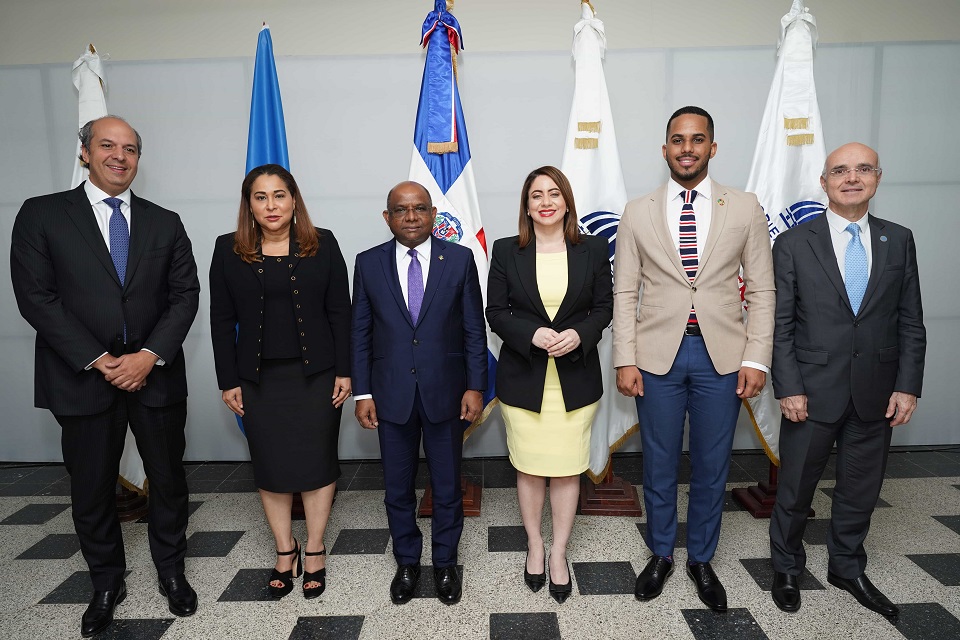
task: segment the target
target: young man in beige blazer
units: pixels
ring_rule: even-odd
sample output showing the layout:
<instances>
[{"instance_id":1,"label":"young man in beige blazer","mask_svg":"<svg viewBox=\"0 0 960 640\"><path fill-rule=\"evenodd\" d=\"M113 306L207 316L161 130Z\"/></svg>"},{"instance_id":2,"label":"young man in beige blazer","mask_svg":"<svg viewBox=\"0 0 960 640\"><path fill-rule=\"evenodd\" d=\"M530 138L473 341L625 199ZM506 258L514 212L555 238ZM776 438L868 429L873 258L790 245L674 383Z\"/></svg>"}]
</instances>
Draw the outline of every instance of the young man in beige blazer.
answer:
<instances>
[{"instance_id":1,"label":"young man in beige blazer","mask_svg":"<svg viewBox=\"0 0 960 640\"><path fill-rule=\"evenodd\" d=\"M687 573L696 586L701 601L715 611L727 610L726 592L710 565L717 546L733 437L742 399L760 394L771 362L774 315L774 281L767 223L755 195L717 184L709 178L707 168L717 148L712 117L700 107L683 107L669 118L663 153L672 178L656 191L628 203L619 226L615 262L613 346L619 392L636 398L644 456L643 489L647 517L646 542L653 555L637 579L635 594L640 601L657 598L672 571L677 525L677 485L685 419L689 416L689 451L692 470L687 521ZM748 314L743 316L738 278L742 271Z\"/></svg>"}]
</instances>

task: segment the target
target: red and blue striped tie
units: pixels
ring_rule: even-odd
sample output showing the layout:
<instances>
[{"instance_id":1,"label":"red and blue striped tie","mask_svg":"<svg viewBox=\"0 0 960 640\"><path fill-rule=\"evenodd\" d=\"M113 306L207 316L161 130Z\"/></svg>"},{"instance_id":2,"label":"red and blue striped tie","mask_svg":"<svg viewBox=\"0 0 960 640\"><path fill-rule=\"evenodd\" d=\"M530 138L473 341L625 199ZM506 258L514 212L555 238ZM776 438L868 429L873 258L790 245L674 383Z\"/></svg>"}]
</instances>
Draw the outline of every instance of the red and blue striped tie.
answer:
<instances>
[{"instance_id":1,"label":"red and blue striped tie","mask_svg":"<svg viewBox=\"0 0 960 640\"><path fill-rule=\"evenodd\" d=\"M685 190L680 193L683 200L679 225L679 252L683 267L692 285L697 275L699 261L698 256L696 219L693 203L698 194L696 190ZM698 323L696 313L692 304L691 306L688 323Z\"/></svg>"}]
</instances>

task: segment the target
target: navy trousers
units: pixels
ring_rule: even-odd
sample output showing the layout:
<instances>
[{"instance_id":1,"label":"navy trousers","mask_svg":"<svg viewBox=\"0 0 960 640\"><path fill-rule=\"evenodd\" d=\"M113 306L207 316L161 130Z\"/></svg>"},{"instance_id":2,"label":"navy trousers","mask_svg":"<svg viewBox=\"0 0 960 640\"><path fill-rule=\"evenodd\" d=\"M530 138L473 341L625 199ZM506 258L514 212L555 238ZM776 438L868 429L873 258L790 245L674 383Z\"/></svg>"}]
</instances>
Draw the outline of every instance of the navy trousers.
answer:
<instances>
[{"instance_id":1,"label":"navy trousers","mask_svg":"<svg viewBox=\"0 0 960 640\"><path fill-rule=\"evenodd\" d=\"M646 543L654 555L673 556L677 526L677 491L679 463L682 452L685 417L689 416L689 450L692 470L687 517L687 549L689 562L709 562L713 557L718 541L733 438L741 403L736 394L737 373L719 375L714 368L701 336L684 336L672 368L665 376L642 371L644 395L636 398L643 451L643 492L647 518Z\"/></svg>"},{"instance_id":2,"label":"navy trousers","mask_svg":"<svg viewBox=\"0 0 960 640\"><path fill-rule=\"evenodd\" d=\"M394 423L380 419L378 429L385 483L385 506L397 564L414 564L420 562L422 550L422 535L416 521L416 507L415 481L418 467L421 435L429 472L433 499L432 534L432 565L438 568L456 566L458 546L463 527L463 505L460 475L464 423L458 417L441 423L432 423L426 418L418 388L412 411L406 423Z\"/></svg>"}]
</instances>

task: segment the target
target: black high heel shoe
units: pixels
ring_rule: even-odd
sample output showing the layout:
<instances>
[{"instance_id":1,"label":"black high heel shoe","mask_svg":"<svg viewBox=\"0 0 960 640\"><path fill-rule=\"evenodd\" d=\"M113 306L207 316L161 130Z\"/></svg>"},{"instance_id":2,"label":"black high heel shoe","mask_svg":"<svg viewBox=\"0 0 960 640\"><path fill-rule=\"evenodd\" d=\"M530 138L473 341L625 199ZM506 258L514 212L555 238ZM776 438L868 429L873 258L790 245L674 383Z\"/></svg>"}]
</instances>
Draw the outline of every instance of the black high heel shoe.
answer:
<instances>
[{"instance_id":1,"label":"black high heel shoe","mask_svg":"<svg viewBox=\"0 0 960 640\"><path fill-rule=\"evenodd\" d=\"M551 576L549 583L549 594L555 599L558 604L562 604L572 593L572 575L569 570L569 563L565 561L566 563L568 574L568 583L560 585L554 583Z\"/></svg>"},{"instance_id":2,"label":"black high heel shoe","mask_svg":"<svg viewBox=\"0 0 960 640\"><path fill-rule=\"evenodd\" d=\"M293 588L293 579L299 577L302 572L301 547L298 541L294 538L295 546L293 550L285 552L276 551L278 556L286 556L296 554L296 558L291 569L284 572L279 572L275 567L272 573L268 589L269 594L272 598L279 599L285 596L291 592ZM280 582L282 586L277 587L272 584L275 581Z\"/></svg>"},{"instance_id":3,"label":"black high heel shoe","mask_svg":"<svg viewBox=\"0 0 960 640\"><path fill-rule=\"evenodd\" d=\"M304 598L309 599L313 599L318 597L325 591L325 567L317 571L313 572L308 572L304 570L303 577L303 585L302 587ZM325 556L327 552L325 548L317 552L304 551L304 556ZM307 588L307 584L314 582L320 583L318 587Z\"/></svg>"},{"instance_id":4,"label":"black high heel shoe","mask_svg":"<svg viewBox=\"0 0 960 640\"><path fill-rule=\"evenodd\" d=\"M532 574L527 571L527 564L525 558L524 569L524 581L530 590L535 593L539 591L543 587L546 582L546 561L544 561L544 572L537 574ZM529 556L529 549L527 555L527 560Z\"/></svg>"}]
</instances>

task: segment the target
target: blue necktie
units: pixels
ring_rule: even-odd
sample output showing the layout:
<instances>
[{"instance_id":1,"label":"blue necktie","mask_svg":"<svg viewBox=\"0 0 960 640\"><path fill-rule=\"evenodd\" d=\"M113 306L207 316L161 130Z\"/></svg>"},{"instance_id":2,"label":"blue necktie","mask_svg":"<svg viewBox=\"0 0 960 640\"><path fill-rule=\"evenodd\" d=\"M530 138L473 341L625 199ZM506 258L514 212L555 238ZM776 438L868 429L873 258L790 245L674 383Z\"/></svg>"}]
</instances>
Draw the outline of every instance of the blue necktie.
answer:
<instances>
[{"instance_id":1,"label":"blue necktie","mask_svg":"<svg viewBox=\"0 0 960 640\"><path fill-rule=\"evenodd\" d=\"M851 306L855 315L859 312L861 303L867 287L868 277L867 259L865 249L860 239L860 226L855 223L850 223L845 230L852 235L846 248L845 257L845 284Z\"/></svg>"},{"instance_id":2,"label":"blue necktie","mask_svg":"<svg viewBox=\"0 0 960 640\"><path fill-rule=\"evenodd\" d=\"M120 209L122 201L118 198L107 198L102 201L112 208L112 214L109 220L109 237L110 253L121 285L125 284L125 275L129 250L129 231L126 220ZM126 327L124 322L123 330L124 340L126 343Z\"/></svg>"},{"instance_id":3,"label":"blue necktie","mask_svg":"<svg viewBox=\"0 0 960 640\"><path fill-rule=\"evenodd\" d=\"M693 203L699 193L695 190L684 190L680 194L683 200L679 225L679 251L683 267L690 282L692 284L696 277L698 269L698 251L696 218ZM692 305L691 307L687 323L698 323L695 310Z\"/></svg>"},{"instance_id":4,"label":"blue necktie","mask_svg":"<svg viewBox=\"0 0 960 640\"><path fill-rule=\"evenodd\" d=\"M407 279L408 289L408 307L413 324L416 326L423 299L424 291L422 269L418 259L418 254L415 249L411 249L407 252L410 257L410 263L408 269Z\"/></svg>"}]
</instances>

